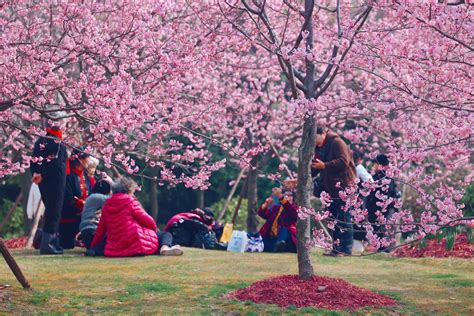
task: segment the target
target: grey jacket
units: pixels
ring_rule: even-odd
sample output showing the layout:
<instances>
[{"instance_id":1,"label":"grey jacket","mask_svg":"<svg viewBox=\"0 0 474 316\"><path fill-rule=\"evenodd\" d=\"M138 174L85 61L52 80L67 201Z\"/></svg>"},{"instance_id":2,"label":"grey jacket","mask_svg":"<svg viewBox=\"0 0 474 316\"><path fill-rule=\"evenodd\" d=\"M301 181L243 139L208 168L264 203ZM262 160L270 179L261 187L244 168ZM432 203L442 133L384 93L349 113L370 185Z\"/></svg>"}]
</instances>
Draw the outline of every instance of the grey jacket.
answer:
<instances>
[{"instance_id":1,"label":"grey jacket","mask_svg":"<svg viewBox=\"0 0 474 316\"><path fill-rule=\"evenodd\" d=\"M102 210L102 207L109 196L103 194L97 193L93 193L86 199L85 203L81 217L81 222L79 228L81 232L86 229L97 229L101 214Z\"/></svg>"}]
</instances>

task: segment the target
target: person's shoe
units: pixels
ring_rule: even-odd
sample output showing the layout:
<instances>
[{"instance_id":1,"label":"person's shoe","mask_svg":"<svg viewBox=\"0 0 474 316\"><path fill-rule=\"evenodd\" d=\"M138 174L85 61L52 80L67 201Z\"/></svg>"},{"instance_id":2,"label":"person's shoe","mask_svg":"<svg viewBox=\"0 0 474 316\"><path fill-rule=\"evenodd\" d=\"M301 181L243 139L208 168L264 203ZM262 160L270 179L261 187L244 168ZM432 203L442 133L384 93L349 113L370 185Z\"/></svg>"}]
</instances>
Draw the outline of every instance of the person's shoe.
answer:
<instances>
[{"instance_id":1,"label":"person's shoe","mask_svg":"<svg viewBox=\"0 0 474 316\"><path fill-rule=\"evenodd\" d=\"M333 251L323 253L323 256L335 257L337 256L337 252L335 250L331 250Z\"/></svg>"},{"instance_id":2,"label":"person's shoe","mask_svg":"<svg viewBox=\"0 0 474 316\"><path fill-rule=\"evenodd\" d=\"M57 232L55 235L54 233L51 243L53 244L57 250L64 251L64 249L60 244L59 234Z\"/></svg>"},{"instance_id":3,"label":"person's shoe","mask_svg":"<svg viewBox=\"0 0 474 316\"><path fill-rule=\"evenodd\" d=\"M96 254L94 250L95 249L90 248L92 249L88 249L84 254L84 256L92 257L96 256Z\"/></svg>"},{"instance_id":4,"label":"person's shoe","mask_svg":"<svg viewBox=\"0 0 474 316\"><path fill-rule=\"evenodd\" d=\"M62 250L56 248L53 242L53 235L45 232L43 232L40 249L40 255L56 255L63 254Z\"/></svg>"},{"instance_id":5,"label":"person's shoe","mask_svg":"<svg viewBox=\"0 0 474 316\"><path fill-rule=\"evenodd\" d=\"M278 252L285 252L286 250L286 242L284 241L278 241L275 246L275 251Z\"/></svg>"},{"instance_id":6,"label":"person's shoe","mask_svg":"<svg viewBox=\"0 0 474 316\"><path fill-rule=\"evenodd\" d=\"M349 256L353 255L351 253L343 252L338 252L335 256L338 257L342 257Z\"/></svg>"},{"instance_id":7,"label":"person's shoe","mask_svg":"<svg viewBox=\"0 0 474 316\"><path fill-rule=\"evenodd\" d=\"M213 249L220 250L226 251L227 249L228 243L222 243L218 242L215 244L215 248Z\"/></svg>"},{"instance_id":8,"label":"person's shoe","mask_svg":"<svg viewBox=\"0 0 474 316\"><path fill-rule=\"evenodd\" d=\"M183 251L179 245L176 245L171 247L167 246L163 246L160 251L160 255L167 256L181 256L183 253Z\"/></svg>"}]
</instances>

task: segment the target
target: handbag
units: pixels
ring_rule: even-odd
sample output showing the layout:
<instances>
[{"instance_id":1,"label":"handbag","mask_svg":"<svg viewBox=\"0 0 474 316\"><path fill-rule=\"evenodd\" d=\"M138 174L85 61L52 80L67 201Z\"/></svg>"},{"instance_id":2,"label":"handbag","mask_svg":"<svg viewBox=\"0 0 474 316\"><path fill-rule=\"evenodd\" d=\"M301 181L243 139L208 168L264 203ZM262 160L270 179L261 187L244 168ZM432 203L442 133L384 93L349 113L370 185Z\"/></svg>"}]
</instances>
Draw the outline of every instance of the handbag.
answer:
<instances>
[{"instance_id":1,"label":"handbag","mask_svg":"<svg viewBox=\"0 0 474 316\"><path fill-rule=\"evenodd\" d=\"M262 238L260 234L258 233L255 234L247 233L248 240L245 252L263 252L264 250L264 243Z\"/></svg>"}]
</instances>

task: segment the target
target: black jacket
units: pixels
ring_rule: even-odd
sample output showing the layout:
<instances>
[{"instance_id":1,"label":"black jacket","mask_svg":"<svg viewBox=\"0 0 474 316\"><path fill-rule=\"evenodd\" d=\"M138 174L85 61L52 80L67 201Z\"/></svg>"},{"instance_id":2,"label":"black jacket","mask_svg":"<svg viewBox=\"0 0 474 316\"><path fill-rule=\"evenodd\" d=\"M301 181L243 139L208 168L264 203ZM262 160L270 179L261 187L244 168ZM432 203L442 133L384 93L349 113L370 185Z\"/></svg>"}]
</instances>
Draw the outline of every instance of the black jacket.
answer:
<instances>
[{"instance_id":1,"label":"black jacket","mask_svg":"<svg viewBox=\"0 0 474 316\"><path fill-rule=\"evenodd\" d=\"M66 147L54 136L48 134L47 137L41 136L35 143L33 153L33 157L41 157L44 159L40 162L32 162L30 168L32 173L38 173L42 175L42 187L51 189L55 188L62 191L65 183L66 173L66 164L67 154Z\"/></svg>"},{"instance_id":2,"label":"black jacket","mask_svg":"<svg viewBox=\"0 0 474 316\"><path fill-rule=\"evenodd\" d=\"M371 192L367 199L367 208L369 215L369 221L374 222L377 217L375 214L376 212L381 210L381 207L376 204L376 203L381 201L376 197L376 192L380 192L380 194L385 195L392 198L399 198L399 193L396 188L396 184L394 180L390 178L389 188L388 186L388 191L384 191L380 188L375 190ZM374 174L373 179L377 184L381 184L381 181L387 177L383 170L379 170ZM393 207L393 204L386 207L388 208Z\"/></svg>"}]
</instances>

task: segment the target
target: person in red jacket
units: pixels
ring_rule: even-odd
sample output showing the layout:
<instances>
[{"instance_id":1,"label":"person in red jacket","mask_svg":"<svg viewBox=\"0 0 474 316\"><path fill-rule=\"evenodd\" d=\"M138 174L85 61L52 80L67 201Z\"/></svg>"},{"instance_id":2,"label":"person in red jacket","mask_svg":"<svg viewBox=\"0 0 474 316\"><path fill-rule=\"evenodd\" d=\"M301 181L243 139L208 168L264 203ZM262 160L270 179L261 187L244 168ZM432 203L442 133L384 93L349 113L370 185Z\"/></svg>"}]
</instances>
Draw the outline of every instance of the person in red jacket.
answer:
<instances>
[{"instance_id":1,"label":"person in red jacket","mask_svg":"<svg viewBox=\"0 0 474 316\"><path fill-rule=\"evenodd\" d=\"M112 190L113 194L105 203L102 209L102 214L91 245L91 249L85 254L91 256L101 254L100 245L105 241L104 255L110 257L126 257L140 255L147 255L158 254L170 256L182 255L183 252L179 246L172 246L172 235L167 232L157 232L157 227L153 218L144 210L139 202L133 195L138 185L132 179L121 177L112 184Z\"/></svg>"}]
</instances>

